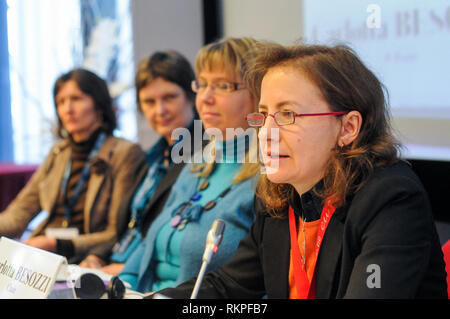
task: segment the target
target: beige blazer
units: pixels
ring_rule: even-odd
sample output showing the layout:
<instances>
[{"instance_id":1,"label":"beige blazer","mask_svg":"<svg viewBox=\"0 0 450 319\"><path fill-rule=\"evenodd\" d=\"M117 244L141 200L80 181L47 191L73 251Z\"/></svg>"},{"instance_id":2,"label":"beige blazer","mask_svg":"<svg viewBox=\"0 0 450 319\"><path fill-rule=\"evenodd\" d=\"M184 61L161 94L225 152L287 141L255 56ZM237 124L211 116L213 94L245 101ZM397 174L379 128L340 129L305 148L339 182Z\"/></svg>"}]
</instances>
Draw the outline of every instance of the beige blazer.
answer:
<instances>
[{"instance_id":1,"label":"beige blazer","mask_svg":"<svg viewBox=\"0 0 450 319\"><path fill-rule=\"evenodd\" d=\"M76 255L81 254L96 245L110 240L116 234L116 216L119 205L126 194L133 184L137 171L145 162L145 155L140 146L123 139L110 136L106 139L96 156L91 161L91 173L89 178L84 210L84 233L73 240ZM40 212L44 210L52 214L60 189L65 168L69 160L71 153L68 140L64 140L54 145L44 162L33 175L31 179L18 195L0 215L0 236L6 236L12 238L17 238L21 236L30 221ZM47 224L46 220L33 232L38 234Z\"/></svg>"}]
</instances>

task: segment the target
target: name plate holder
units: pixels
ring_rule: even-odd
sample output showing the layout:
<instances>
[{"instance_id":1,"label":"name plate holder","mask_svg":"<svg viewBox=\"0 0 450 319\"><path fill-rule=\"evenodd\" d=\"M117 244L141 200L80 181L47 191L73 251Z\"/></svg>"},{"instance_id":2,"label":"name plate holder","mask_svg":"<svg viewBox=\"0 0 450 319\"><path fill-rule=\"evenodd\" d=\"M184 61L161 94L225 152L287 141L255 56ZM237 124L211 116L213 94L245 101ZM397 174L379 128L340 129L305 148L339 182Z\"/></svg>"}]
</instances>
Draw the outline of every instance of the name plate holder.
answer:
<instances>
[{"instance_id":1,"label":"name plate holder","mask_svg":"<svg viewBox=\"0 0 450 319\"><path fill-rule=\"evenodd\" d=\"M14 240L4 237L0 237L0 299L48 299L57 278L67 278L68 270L68 266L67 259L63 256L58 255L44 250L29 246ZM73 288L68 281L69 287L72 290L71 297L75 298L75 293Z\"/></svg>"}]
</instances>

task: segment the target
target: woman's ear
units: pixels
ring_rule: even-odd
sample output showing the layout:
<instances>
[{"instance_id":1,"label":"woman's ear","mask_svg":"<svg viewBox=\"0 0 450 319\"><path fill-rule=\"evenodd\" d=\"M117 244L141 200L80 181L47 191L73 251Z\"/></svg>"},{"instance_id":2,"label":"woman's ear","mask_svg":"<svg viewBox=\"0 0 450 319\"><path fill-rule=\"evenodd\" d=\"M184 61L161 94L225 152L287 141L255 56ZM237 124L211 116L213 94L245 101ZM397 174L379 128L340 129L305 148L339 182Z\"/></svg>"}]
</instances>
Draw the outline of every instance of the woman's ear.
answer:
<instances>
[{"instance_id":1,"label":"woman's ear","mask_svg":"<svg viewBox=\"0 0 450 319\"><path fill-rule=\"evenodd\" d=\"M341 147L346 146L352 143L356 139L359 134L361 128L362 122L362 116L359 111L350 111L350 112L342 116L341 121L342 125L340 134L338 140L338 146Z\"/></svg>"}]
</instances>

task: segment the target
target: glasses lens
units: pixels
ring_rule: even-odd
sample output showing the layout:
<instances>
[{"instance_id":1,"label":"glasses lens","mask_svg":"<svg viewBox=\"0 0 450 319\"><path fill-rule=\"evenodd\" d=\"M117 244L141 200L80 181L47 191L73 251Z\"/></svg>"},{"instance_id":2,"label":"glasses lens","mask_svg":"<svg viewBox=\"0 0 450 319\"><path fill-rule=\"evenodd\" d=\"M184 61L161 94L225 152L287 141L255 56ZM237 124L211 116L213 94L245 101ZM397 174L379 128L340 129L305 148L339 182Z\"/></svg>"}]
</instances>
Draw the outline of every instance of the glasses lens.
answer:
<instances>
[{"instance_id":1,"label":"glasses lens","mask_svg":"<svg viewBox=\"0 0 450 319\"><path fill-rule=\"evenodd\" d=\"M251 113L247 115L247 121L250 127L260 127L264 125L265 118L264 114L260 113Z\"/></svg>"},{"instance_id":2,"label":"glasses lens","mask_svg":"<svg viewBox=\"0 0 450 319\"><path fill-rule=\"evenodd\" d=\"M191 87L194 92L198 92L199 88L199 84L198 81L195 80L191 82Z\"/></svg>"},{"instance_id":3,"label":"glasses lens","mask_svg":"<svg viewBox=\"0 0 450 319\"><path fill-rule=\"evenodd\" d=\"M228 93L232 91L232 85L230 83L226 82L220 82L216 84L215 85L215 91L220 94L223 94Z\"/></svg>"},{"instance_id":4,"label":"glasses lens","mask_svg":"<svg viewBox=\"0 0 450 319\"><path fill-rule=\"evenodd\" d=\"M276 121L278 125L285 125L292 124L294 119L293 112L287 111L282 111L280 112L276 112L274 115L275 121Z\"/></svg>"}]
</instances>

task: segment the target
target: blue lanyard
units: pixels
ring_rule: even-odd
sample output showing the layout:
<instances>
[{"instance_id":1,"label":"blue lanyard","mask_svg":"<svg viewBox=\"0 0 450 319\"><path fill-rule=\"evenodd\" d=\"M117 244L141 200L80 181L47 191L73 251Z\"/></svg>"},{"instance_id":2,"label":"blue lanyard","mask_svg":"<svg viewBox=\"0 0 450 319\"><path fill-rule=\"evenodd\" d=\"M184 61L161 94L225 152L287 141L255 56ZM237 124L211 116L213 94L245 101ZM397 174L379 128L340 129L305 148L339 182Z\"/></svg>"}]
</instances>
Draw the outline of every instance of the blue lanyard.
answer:
<instances>
[{"instance_id":1,"label":"blue lanyard","mask_svg":"<svg viewBox=\"0 0 450 319\"><path fill-rule=\"evenodd\" d=\"M138 225L140 225L140 220L144 211L146 211L150 202L149 192L153 193L153 189L160 180L160 175L164 175L167 169L162 162L158 161L150 167L144 180L134 197L131 210L132 210L131 217L128 227L133 228Z\"/></svg>"},{"instance_id":2,"label":"blue lanyard","mask_svg":"<svg viewBox=\"0 0 450 319\"><path fill-rule=\"evenodd\" d=\"M63 227L67 227L69 224L71 216L71 212L80 195L82 189L84 185L87 181L90 175L90 169L91 165L90 161L96 156L103 143L106 138L106 135L103 131L98 137L94 146L89 155L85 165L84 165L82 173L80 178L75 188L74 194L68 199L67 204L64 204L66 198L67 190L67 185L70 175L72 163L72 157L70 158L68 163L65 169L61 186L61 192L63 196L64 216Z\"/></svg>"}]
</instances>

